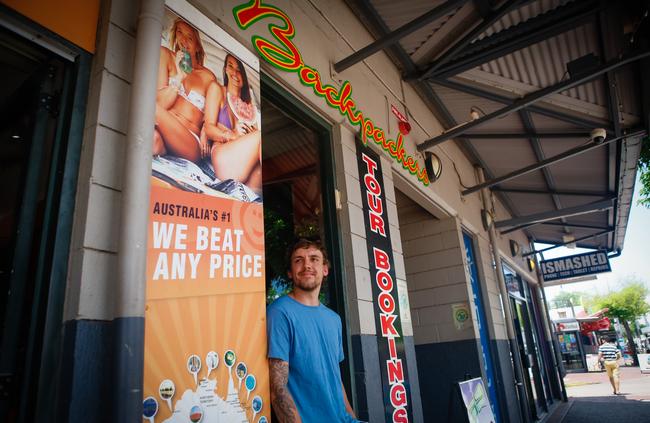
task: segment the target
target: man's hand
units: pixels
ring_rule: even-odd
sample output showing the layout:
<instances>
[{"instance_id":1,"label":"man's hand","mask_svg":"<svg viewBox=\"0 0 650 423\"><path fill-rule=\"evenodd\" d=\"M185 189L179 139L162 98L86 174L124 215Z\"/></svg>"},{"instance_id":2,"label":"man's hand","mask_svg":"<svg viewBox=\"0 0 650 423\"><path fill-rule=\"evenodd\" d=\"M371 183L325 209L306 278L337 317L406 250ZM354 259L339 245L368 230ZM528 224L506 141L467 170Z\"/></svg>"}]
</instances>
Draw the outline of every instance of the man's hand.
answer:
<instances>
[{"instance_id":1,"label":"man's hand","mask_svg":"<svg viewBox=\"0 0 650 423\"><path fill-rule=\"evenodd\" d=\"M287 387L289 371L289 366L287 362L279 359L270 358L269 361L271 390L271 402L275 413L278 419L282 423L301 423L301 419L296 407L295 403Z\"/></svg>"}]
</instances>

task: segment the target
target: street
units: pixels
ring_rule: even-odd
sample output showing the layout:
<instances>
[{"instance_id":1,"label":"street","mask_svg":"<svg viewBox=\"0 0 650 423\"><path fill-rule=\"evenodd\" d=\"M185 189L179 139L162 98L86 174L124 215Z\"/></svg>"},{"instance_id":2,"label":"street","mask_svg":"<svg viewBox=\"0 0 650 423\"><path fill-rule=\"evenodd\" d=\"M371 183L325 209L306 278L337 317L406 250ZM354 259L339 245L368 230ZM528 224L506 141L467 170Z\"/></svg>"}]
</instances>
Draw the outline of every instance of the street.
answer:
<instances>
[{"instance_id":1,"label":"street","mask_svg":"<svg viewBox=\"0 0 650 423\"><path fill-rule=\"evenodd\" d=\"M621 368L621 395L614 395L606 373L576 373L568 374L564 379L569 399L569 404L562 413L564 418L556 420L563 423L610 422L624 423L628 422L641 423L650 422L650 374L642 374L637 367Z\"/></svg>"}]
</instances>

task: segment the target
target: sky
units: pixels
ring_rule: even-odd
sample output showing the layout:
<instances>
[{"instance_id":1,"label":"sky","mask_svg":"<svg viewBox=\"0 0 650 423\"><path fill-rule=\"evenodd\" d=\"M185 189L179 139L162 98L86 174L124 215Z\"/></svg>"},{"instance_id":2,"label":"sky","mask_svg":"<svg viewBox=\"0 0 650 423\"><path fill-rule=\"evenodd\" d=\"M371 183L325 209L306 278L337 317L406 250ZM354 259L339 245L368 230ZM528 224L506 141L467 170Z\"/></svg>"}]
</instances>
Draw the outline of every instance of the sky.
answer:
<instances>
[{"instance_id":1,"label":"sky","mask_svg":"<svg viewBox=\"0 0 650 423\"><path fill-rule=\"evenodd\" d=\"M596 280L556 286L545 288L548 302L562 291L576 291L603 294L619 290L626 281L633 279L643 282L650 288L650 209L638 205L640 182L637 178L632 206L621 256L610 260L612 272L598 274ZM571 255L592 251L583 249L570 249L562 247L544 253L545 259ZM544 247L541 243L537 248Z\"/></svg>"}]
</instances>

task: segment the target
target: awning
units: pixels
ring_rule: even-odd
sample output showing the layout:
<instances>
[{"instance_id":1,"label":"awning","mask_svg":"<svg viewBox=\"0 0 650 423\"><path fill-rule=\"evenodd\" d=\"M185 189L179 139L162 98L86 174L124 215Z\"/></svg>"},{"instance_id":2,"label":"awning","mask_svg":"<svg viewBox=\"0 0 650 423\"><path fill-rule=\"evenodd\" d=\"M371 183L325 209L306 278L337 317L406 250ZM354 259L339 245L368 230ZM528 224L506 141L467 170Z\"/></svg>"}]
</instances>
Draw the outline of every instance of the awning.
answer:
<instances>
[{"instance_id":1,"label":"awning","mask_svg":"<svg viewBox=\"0 0 650 423\"><path fill-rule=\"evenodd\" d=\"M457 142L472 161L484 169L488 186L501 200L513 217L496 223L502 234L522 229L532 241L557 245L574 242L580 247L614 251L622 249L632 196L641 141L649 128L650 86L641 76L650 74L649 21L642 19L648 8L643 2L584 0L430 1L345 0L377 40L338 62L334 68L340 72L383 48L402 71L404 80L411 84L448 129L441 134L434 134L418 147L424 152L446 142ZM592 131L601 127L606 134L600 145L594 145ZM482 186L473 183L462 195L471 195Z\"/></svg>"}]
</instances>

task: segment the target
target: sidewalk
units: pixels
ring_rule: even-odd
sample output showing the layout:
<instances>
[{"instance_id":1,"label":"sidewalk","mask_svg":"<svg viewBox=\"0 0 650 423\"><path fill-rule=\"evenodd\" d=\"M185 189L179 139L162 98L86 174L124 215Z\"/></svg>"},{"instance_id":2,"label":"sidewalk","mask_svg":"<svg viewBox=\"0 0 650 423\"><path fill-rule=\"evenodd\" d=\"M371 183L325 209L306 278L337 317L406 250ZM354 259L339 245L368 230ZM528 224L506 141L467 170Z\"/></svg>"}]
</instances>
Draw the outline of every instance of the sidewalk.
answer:
<instances>
[{"instance_id":1,"label":"sidewalk","mask_svg":"<svg viewBox=\"0 0 650 423\"><path fill-rule=\"evenodd\" d=\"M623 367L621 371L621 395L613 395L611 386L607 377L606 373L576 373L567 375L564 379L569 399L569 405L568 410L561 421L563 423L594 423L598 422L637 423L650 423L650 374L642 374L637 367Z\"/></svg>"}]
</instances>

